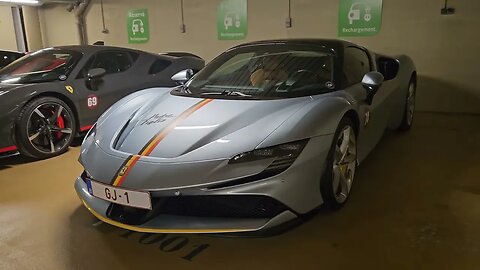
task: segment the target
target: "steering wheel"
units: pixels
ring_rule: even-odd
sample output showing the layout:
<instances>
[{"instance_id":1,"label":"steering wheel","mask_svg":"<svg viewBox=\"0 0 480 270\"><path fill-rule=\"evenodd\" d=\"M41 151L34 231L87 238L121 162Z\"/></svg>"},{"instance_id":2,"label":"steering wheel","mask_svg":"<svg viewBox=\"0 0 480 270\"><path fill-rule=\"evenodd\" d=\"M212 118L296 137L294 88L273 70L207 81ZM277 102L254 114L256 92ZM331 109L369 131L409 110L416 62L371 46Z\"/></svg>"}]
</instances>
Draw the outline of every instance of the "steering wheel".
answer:
<instances>
[{"instance_id":1,"label":"steering wheel","mask_svg":"<svg viewBox=\"0 0 480 270\"><path fill-rule=\"evenodd\" d=\"M291 86L291 89L300 88L298 87L305 86L311 84L315 84L322 83L324 80L319 74L309 70L303 69L301 69L296 72L292 77L294 82Z\"/></svg>"},{"instance_id":2,"label":"steering wheel","mask_svg":"<svg viewBox=\"0 0 480 270\"><path fill-rule=\"evenodd\" d=\"M296 83L301 79L303 79L307 77L311 77L309 78L315 77L315 81L316 80L320 82L322 79L318 74L312 71L304 69L300 69L302 70L299 70L291 77L296 78L297 78L295 83Z\"/></svg>"}]
</instances>

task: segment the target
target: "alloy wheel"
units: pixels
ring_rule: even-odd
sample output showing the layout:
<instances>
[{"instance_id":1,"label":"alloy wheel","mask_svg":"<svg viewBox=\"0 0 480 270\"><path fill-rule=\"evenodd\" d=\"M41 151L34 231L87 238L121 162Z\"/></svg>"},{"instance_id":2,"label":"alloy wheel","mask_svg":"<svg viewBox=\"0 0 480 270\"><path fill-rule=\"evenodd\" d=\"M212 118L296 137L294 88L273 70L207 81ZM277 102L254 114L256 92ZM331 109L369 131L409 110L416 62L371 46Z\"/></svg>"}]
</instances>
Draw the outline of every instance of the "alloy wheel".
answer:
<instances>
[{"instance_id":1,"label":"alloy wheel","mask_svg":"<svg viewBox=\"0 0 480 270\"><path fill-rule=\"evenodd\" d=\"M343 129L340 133L336 142L333 166L333 182L332 186L336 201L339 203L344 203L348 197L351 189L356 168L357 156L356 138L355 133L352 127L347 125Z\"/></svg>"},{"instance_id":2,"label":"alloy wheel","mask_svg":"<svg viewBox=\"0 0 480 270\"><path fill-rule=\"evenodd\" d=\"M49 154L58 152L67 147L73 134L72 129L73 131L72 123L73 125L72 115L60 104L52 102L48 102L39 105L33 110L28 119L27 126L27 134L29 143L38 151L44 153Z\"/></svg>"},{"instance_id":3,"label":"alloy wheel","mask_svg":"<svg viewBox=\"0 0 480 270\"><path fill-rule=\"evenodd\" d=\"M409 86L408 92L407 103L407 109L406 107L407 113L407 124L410 125L412 124L415 108L415 84L413 83L412 82Z\"/></svg>"}]
</instances>

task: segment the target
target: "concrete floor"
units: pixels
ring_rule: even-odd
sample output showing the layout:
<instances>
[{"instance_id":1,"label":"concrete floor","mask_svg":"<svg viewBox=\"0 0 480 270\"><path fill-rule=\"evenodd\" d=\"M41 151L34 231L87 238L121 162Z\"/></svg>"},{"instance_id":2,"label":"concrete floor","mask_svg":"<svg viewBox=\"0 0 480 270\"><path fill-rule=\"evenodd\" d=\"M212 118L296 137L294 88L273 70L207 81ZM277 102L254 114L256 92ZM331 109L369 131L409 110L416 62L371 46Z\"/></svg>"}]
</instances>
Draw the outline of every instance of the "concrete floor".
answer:
<instances>
[{"instance_id":1,"label":"concrete floor","mask_svg":"<svg viewBox=\"0 0 480 270\"><path fill-rule=\"evenodd\" d=\"M150 266L161 269L307 269L480 269L480 116L418 113L413 130L406 134L388 132L377 148L359 168L353 192L347 207L334 213L323 210L299 226L280 235L266 238L227 238L193 235L153 235L127 232L96 221L81 205L73 189L73 180L82 170L77 161L79 148L73 148L65 155L48 160L31 162L20 157L7 158L0 161L0 269L139 269Z\"/></svg>"}]
</instances>

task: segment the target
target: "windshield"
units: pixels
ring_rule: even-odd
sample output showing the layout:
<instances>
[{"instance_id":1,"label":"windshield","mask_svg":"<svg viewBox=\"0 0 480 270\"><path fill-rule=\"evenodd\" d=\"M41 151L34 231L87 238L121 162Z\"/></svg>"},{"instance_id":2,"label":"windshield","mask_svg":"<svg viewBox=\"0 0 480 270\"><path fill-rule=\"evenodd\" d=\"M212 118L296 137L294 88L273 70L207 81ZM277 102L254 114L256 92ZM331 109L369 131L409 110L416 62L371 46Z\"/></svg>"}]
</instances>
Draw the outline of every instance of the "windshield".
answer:
<instances>
[{"instance_id":1,"label":"windshield","mask_svg":"<svg viewBox=\"0 0 480 270\"><path fill-rule=\"evenodd\" d=\"M31 54L17 60L0 71L0 83L30 83L63 80L67 79L70 73L78 62L82 55L80 52L52 49L46 49Z\"/></svg>"},{"instance_id":2,"label":"windshield","mask_svg":"<svg viewBox=\"0 0 480 270\"><path fill-rule=\"evenodd\" d=\"M333 87L333 57L330 52L321 47L286 45L278 44L276 45L259 45L242 47L228 51L214 60L188 82L186 86L178 88L174 93L183 95L206 96L215 98L265 99L295 97L314 95L332 91Z\"/></svg>"}]
</instances>

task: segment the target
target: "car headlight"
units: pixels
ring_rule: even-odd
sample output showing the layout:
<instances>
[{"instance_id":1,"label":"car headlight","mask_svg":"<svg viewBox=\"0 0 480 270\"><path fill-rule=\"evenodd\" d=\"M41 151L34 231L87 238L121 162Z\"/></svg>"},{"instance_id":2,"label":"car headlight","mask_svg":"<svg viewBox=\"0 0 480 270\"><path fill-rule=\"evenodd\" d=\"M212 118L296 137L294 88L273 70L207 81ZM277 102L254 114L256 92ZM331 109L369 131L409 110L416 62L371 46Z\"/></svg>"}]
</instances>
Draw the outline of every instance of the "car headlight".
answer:
<instances>
[{"instance_id":1,"label":"car headlight","mask_svg":"<svg viewBox=\"0 0 480 270\"><path fill-rule=\"evenodd\" d=\"M247 152L236 155L229 160L229 164L235 164L265 159L274 158L274 162L279 160L292 161L288 166L297 158L302 151L309 139L307 139L297 141L283 144L266 148L256 149L252 151Z\"/></svg>"},{"instance_id":2,"label":"car headlight","mask_svg":"<svg viewBox=\"0 0 480 270\"><path fill-rule=\"evenodd\" d=\"M230 187L265 179L281 173L288 169L294 162L300 154L308 142L308 138L303 140L301 140L283 144L265 148L257 149L236 155L229 160L228 164L235 164L266 159L271 159L272 161L262 172L242 178L213 185L208 187L210 189L216 189Z\"/></svg>"}]
</instances>

